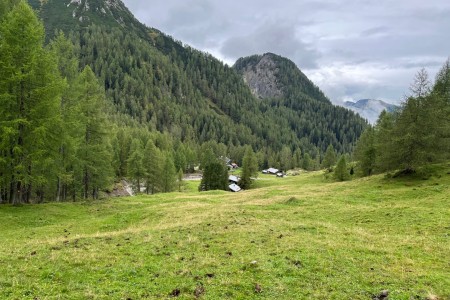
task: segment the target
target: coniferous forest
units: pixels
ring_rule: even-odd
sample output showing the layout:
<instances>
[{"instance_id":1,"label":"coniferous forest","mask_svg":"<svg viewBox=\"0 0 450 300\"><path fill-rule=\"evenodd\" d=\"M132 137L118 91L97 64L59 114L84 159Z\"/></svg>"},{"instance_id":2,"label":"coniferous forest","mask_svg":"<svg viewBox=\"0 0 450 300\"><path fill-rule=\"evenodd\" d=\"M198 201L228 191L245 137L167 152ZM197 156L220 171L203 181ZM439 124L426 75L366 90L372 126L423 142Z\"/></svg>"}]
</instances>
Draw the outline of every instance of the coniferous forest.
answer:
<instances>
[{"instance_id":1,"label":"coniferous forest","mask_svg":"<svg viewBox=\"0 0 450 300\"><path fill-rule=\"evenodd\" d=\"M89 22L80 24L67 17L73 24L49 17L58 12L59 19L71 12L62 2L54 1L27 1L4 0L0 9L0 105L0 202L13 204L48 201L64 201L100 197L103 192L111 190L117 180L127 178L133 180L138 191L150 193L169 192L176 188L177 174L191 172L204 161L209 149L217 157L229 157L241 166L248 145L254 151L259 168L276 167L284 170L299 167L309 170L319 169L323 164L326 150L331 146L338 154L351 154L356 142L366 128L356 151L364 175L399 168L411 170L420 165L446 156L448 148L448 62L440 73L433 88L422 82L398 113L385 113L374 128L368 126L365 120L345 109L336 107L288 60L277 57L276 62L281 70L278 81L282 83L285 97L258 100L251 92L239 73L240 66L259 57L238 61L235 68L229 67L208 54L198 51L138 22L125 7L116 11L124 24L90 14Z\"/></svg>"}]
</instances>

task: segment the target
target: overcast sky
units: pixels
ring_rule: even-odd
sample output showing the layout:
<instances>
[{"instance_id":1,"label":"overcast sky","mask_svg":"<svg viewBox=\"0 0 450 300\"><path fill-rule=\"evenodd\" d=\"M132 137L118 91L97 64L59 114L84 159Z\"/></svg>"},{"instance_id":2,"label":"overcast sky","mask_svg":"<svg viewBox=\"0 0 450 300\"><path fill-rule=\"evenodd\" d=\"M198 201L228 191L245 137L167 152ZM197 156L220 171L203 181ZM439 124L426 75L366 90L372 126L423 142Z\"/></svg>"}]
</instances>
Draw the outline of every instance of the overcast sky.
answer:
<instances>
[{"instance_id":1,"label":"overcast sky","mask_svg":"<svg viewBox=\"0 0 450 300\"><path fill-rule=\"evenodd\" d=\"M408 91L409 86L418 70L425 66L432 78L450 54L450 0L278 0L233 0L223 1L201 0L122 0L141 22L158 29L189 45L212 54L231 66L239 57L271 52L284 56L294 61L301 70L324 91L333 102L371 98L385 100L392 103L399 103Z\"/></svg>"}]
</instances>

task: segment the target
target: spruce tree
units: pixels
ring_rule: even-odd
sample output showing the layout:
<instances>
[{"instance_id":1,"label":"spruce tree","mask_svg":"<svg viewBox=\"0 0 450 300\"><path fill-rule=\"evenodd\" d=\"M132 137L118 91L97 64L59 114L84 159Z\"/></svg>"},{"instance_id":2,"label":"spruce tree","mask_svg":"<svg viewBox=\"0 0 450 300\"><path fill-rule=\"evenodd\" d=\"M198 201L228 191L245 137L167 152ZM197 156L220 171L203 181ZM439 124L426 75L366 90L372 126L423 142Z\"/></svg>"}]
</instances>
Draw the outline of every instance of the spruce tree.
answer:
<instances>
[{"instance_id":1,"label":"spruce tree","mask_svg":"<svg viewBox=\"0 0 450 300\"><path fill-rule=\"evenodd\" d=\"M355 147L354 153L357 164L358 173L362 176L371 176L375 172L376 166L376 158L375 139L375 135L374 128L370 126L363 133L357 143Z\"/></svg>"},{"instance_id":2,"label":"spruce tree","mask_svg":"<svg viewBox=\"0 0 450 300\"><path fill-rule=\"evenodd\" d=\"M153 141L149 139L146 144L144 151L144 163L146 174L146 194L153 194L161 190L162 168L163 170L162 161L162 156L159 150L155 145Z\"/></svg>"},{"instance_id":3,"label":"spruce tree","mask_svg":"<svg viewBox=\"0 0 450 300\"><path fill-rule=\"evenodd\" d=\"M327 149L323 160L322 163L322 167L327 169L331 172L332 168L336 163L336 153L332 144L330 144Z\"/></svg>"},{"instance_id":4,"label":"spruce tree","mask_svg":"<svg viewBox=\"0 0 450 300\"><path fill-rule=\"evenodd\" d=\"M203 176L199 188L200 191L219 190L228 190L228 172L226 167L222 161L218 160L210 162L204 167L203 172Z\"/></svg>"},{"instance_id":5,"label":"spruce tree","mask_svg":"<svg viewBox=\"0 0 450 300\"><path fill-rule=\"evenodd\" d=\"M350 177L347 167L345 156L341 156L334 171L334 176L335 180L340 181L345 181L350 179Z\"/></svg>"},{"instance_id":6,"label":"spruce tree","mask_svg":"<svg viewBox=\"0 0 450 300\"><path fill-rule=\"evenodd\" d=\"M255 154L250 146L248 146L244 155L242 169L241 178L239 182L239 186L244 189L249 189L252 185L252 181L251 177L256 176L258 171L258 164L257 159Z\"/></svg>"},{"instance_id":7,"label":"spruce tree","mask_svg":"<svg viewBox=\"0 0 450 300\"><path fill-rule=\"evenodd\" d=\"M171 192L174 190L177 177L177 172L175 168L174 162L171 155L168 152L165 156L164 164L162 169L161 180L161 184L162 192L166 193Z\"/></svg>"},{"instance_id":8,"label":"spruce tree","mask_svg":"<svg viewBox=\"0 0 450 300\"><path fill-rule=\"evenodd\" d=\"M141 180L147 175L146 170L144 163L144 150L142 144L140 140L135 138L132 141L130 152L130 156L127 161L128 165L128 174L136 183L136 187L137 193L141 193Z\"/></svg>"}]
</instances>

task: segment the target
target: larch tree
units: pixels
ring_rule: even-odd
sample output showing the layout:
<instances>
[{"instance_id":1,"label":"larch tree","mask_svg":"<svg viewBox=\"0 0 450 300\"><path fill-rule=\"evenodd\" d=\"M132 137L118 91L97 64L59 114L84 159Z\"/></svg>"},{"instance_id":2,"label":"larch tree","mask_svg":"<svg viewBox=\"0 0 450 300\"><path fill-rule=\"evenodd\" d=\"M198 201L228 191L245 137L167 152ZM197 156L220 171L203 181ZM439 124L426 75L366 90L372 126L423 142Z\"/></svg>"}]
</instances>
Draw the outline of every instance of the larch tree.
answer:
<instances>
[{"instance_id":1,"label":"larch tree","mask_svg":"<svg viewBox=\"0 0 450 300\"><path fill-rule=\"evenodd\" d=\"M334 176L335 180L340 181L345 181L350 179L350 175L347 169L347 165L345 156L343 155L342 155L338 162L334 171Z\"/></svg>"},{"instance_id":2,"label":"larch tree","mask_svg":"<svg viewBox=\"0 0 450 300\"><path fill-rule=\"evenodd\" d=\"M370 125L363 133L357 143L355 147L354 153L357 164L358 173L362 176L371 176L375 172L376 166L376 158L375 137L374 128Z\"/></svg>"},{"instance_id":3,"label":"larch tree","mask_svg":"<svg viewBox=\"0 0 450 300\"><path fill-rule=\"evenodd\" d=\"M142 179L146 177L147 173L146 174L146 169L144 163L144 150L142 144L140 140L135 138L132 141L130 152L130 156L127 161L128 163L128 174L136 183L136 189L137 193L141 193L141 183Z\"/></svg>"},{"instance_id":4,"label":"larch tree","mask_svg":"<svg viewBox=\"0 0 450 300\"><path fill-rule=\"evenodd\" d=\"M251 178L257 175L258 169L258 164L256 156L253 150L249 145L246 150L244 155L242 169L241 178L239 182L239 186L244 189L248 189L251 188L252 184L252 180Z\"/></svg>"},{"instance_id":5,"label":"larch tree","mask_svg":"<svg viewBox=\"0 0 450 300\"><path fill-rule=\"evenodd\" d=\"M75 192L73 189L74 175L74 169L77 159L77 151L83 139L83 125L80 120L81 110L81 104L76 97L75 84L76 79L78 75L78 60L76 56L74 46L71 41L66 38L62 32L59 32L50 44L50 50L58 61L58 68L66 83L60 104L60 113L62 120L62 125L60 129L61 143L59 149L59 154L55 162L58 171L57 182L56 201L66 200L69 195L74 196Z\"/></svg>"},{"instance_id":6,"label":"larch tree","mask_svg":"<svg viewBox=\"0 0 450 300\"><path fill-rule=\"evenodd\" d=\"M146 175L145 181L146 187L146 194L153 194L161 190L161 185L162 163L161 158L162 160L162 155L159 150L151 139L149 139L146 144L144 151L144 158L143 163L145 167Z\"/></svg>"},{"instance_id":7,"label":"larch tree","mask_svg":"<svg viewBox=\"0 0 450 300\"><path fill-rule=\"evenodd\" d=\"M332 144L330 144L327 148L324 158L322 162L322 167L327 169L331 171L333 166L336 164L336 152Z\"/></svg>"},{"instance_id":8,"label":"larch tree","mask_svg":"<svg viewBox=\"0 0 450 300\"><path fill-rule=\"evenodd\" d=\"M77 100L81 106L81 114L79 117L82 122L83 126L82 134L83 138L77 153L78 161L77 167L78 178L77 182L81 183L82 196L85 200L90 197L97 198L99 190L106 188L111 184L113 175L112 158L112 151L108 134L108 123L105 113L105 96L103 91L90 67L86 67L78 77L75 88Z\"/></svg>"},{"instance_id":9,"label":"larch tree","mask_svg":"<svg viewBox=\"0 0 450 300\"><path fill-rule=\"evenodd\" d=\"M171 192L174 190L176 181L177 179L177 171L176 171L173 159L170 153L166 153L162 170L161 177L161 184L162 192L166 193Z\"/></svg>"},{"instance_id":10,"label":"larch tree","mask_svg":"<svg viewBox=\"0 0 450 300\"><path fill-rule=\"evenodd\" d=\"M1 175L4 187L6 186L9 202L16 204L30 201L34 191L39 194L38 198L43 199L44 188L53 177L52 163L59 143L58 129L60 125L59 103L63 87L63 82L60 77L54 57L43 47L44 41L44 29L31 8L26 3L22 1L13 7L11 11L4 16L0 24L0 133L1 139L0 146L1 160L6 169Z\"/></svg>"}]
</instances>

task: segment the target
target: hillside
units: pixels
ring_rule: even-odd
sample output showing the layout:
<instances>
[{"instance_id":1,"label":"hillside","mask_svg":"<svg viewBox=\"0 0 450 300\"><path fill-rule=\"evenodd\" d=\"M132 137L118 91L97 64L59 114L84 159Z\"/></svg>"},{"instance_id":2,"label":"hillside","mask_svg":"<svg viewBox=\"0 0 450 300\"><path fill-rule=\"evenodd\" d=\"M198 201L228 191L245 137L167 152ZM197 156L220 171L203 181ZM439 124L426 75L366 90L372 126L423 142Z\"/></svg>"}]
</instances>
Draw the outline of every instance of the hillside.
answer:
<instances>
[{"instance_id":1,"label":"hillside","mask_svg":"<svg viewBox=\"0 0 450 300\"><path fill-rule=\"evenodd\" d=\"M262 175L256 189L238 194L222 192L196 192L198 182L190 182L186 192L92 202L51 204L17 207L1 206L0 257L3 267L0 277L0 299L51 299L60 297L70 299L168 299L177 296L181 299L352 299L373 299L384 290L389 290L390 299L449 299L450 283L448 275L448 250L450 246L448 236L450 170L448 164L436 168L436 176L429 179L384 179L383 175L341 183L332 183L325 180L321 171L283 179Z\"/></svg>"},{"instance_id":2,"label":"hillside","mask_svg":"<svg viewBox=\"0 0 450 300\"><path fill-rule=\"evenodd\" d=\"M62 29L79 47L79 55L82 65L89 65L104 83L108 98L115 106L115 110L125 119L130 117L142 124L150 124L151 128L168 133L172 136L199 143L213 140L228 145L251 145L256 149L265 151L278 151L287 144L292 151L299 148L315 157L319 156L331 142L339 152L349 152L365 126L363 120L343 110L339 110L324 102L325 96L317 89L302 89L303 95L324 103L313 106L302 103L310 100L298 99L295 106L287 104L283 108L268 102L258 101L236 71L209 55L188 47L153 28L149 28L138 22L121 1L81 0L68 3L52 0L46 2L30 0L45 22L48 38L52 37L56 29ZM296 85L302 83L294 78L287 92L291 94ZM318 110L323 116L320 121L311 122L316 117L312 112ZM291 74L285 73L282 78L289 78Z\"/></svg>"},{"instance_id":3,"label":"hillside","mask_svg":"<svg viewBox=\"0 0 450 300\"><path fill-rule=\"evenodd\" d=\"M333 105L320 89L290 60L272 53L267 53L263 55L255 55L239 59L233 67L242 76L254 95L260 99L262 103L268 104L274 110L288 121L290 128L300 137L306 137L315 144L319 144L322 151L330 144L336 145L341 140L353 140L358 133L358 128L364 128L366 124L360 117L345 109ZM351 148L338 146L338 152L347 152Z\"/></svg>"},{"instance_id":4,"label":"hillside","mask_svg":"<svg viewBox=\"0 0 450 300\"><path fill-rule=\"evenodd\" d=\"M385 110L388 112L392 112L400 107L385 102L381 100L369 99L363 99L356 102L352 102L348 101L344 103L344 107L348 108L357 113L363 118L368 120L370 124L375 124L377 120L381 113Z\"/></svg>"}]
</instances>

